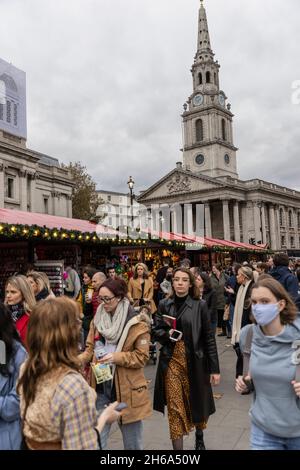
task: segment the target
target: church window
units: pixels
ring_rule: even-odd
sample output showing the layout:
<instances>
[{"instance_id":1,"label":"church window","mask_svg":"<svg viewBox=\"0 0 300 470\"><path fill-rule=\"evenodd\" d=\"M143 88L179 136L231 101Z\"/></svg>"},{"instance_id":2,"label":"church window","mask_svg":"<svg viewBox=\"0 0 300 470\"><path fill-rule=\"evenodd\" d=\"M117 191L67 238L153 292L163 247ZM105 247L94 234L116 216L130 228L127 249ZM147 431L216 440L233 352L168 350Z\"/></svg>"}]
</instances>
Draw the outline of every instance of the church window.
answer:
<instances>
[{"instance_id":1,"label":"church window","mask_svg":"<svg viewBox=\"0 0 300 470\"><path fill-rule=\"evenodd\" d=\"M6 195L8 198L14 198L14 178L7 178L7 182Z\"/></svg>"},{"instance_id":2,"label":"church window","mask_svg":"<svg viewBox=\"0 0 300 470\"><path fill-rule=\"evenodd\" d=\"M217 85L217 76L215 72L214 75L214 84Z\"/></svg>"},{"instance_id":3,"label":"church window","mask_svg":"<svg viewBox=\"0 0 300 470\"><path fill-rule=\"evenodd\" d=\"M7 101L6 106L6 121L9 123L11 123L11 102L9 101Z\"/></svg>"},{"instance_id":4,"label":"church window","mask_svg":"<svg viewBox=\"0 0 300 470\"><path fill-rule=\"evenodd\" d=\"M226 124L225 119L222 119L222 138L225 142L226 138Z\"/></svg>"},{"instance_id":5,"label":"church window","mask_svg":"<svg viewBox=\"0 0 300 470\"><path fill-rule=\"evenodd\" d=\"M292 235L291 240L291 247L294 248L295 246L295 239Z\"/></svg>"},{"instance_id":6,"label":"church window","mask_svg":"<svg viewBox=\"0 0 300 470\"><path fill-rule=\"evenodd\" d=\"M292 210L289 210L289 227L292 228L293 226L293 217Z\"/></svg>"},{"instance_id":7,"label":"church window","mask_svg":"<svg viewBox=\"0 0 300 470\"><path fill-rule=\"evenodd\" d=\"M196 141L198 142L203 141L204 134L203 131L203 123L202 119L198 119L196 122Z\"/></svg>"},{"instance_id":8,"label":"church window","mask_svg":"<svg viewBox=\"0 0 300 470\"><path fill-rule=\"evenodd\" d=\"M18 115L17 108L17 104L14 104L14 125L17 126L18 124Z\"/></svg>"},{"instance_id":9,"label":"church window","mask_svg":"<svg viewBox=\"0 0 300 470\"><path fill-rule=\"evenodd\" d=\"M284 209L280 208L279 212L280 226L284 226L284 217L283 210Z\"/></svg>"},{"instance_id":10,"label":"church window","mask_svg":"<svg viewBox=\"0 0 300 470\"><path fill-rule=\"evenodd\" d=\"M202 74L201 71L198 75L198 79L199 85L202 85L203 83Z\"/></svg>"},{"instance_id":11,"label":"church window","mask_svg":"<svg viewBox=\"0 0 300 470\"><path fill-rule=\"evenodd\" d=\"M206 83L211 83L211 76L209 71L207 72L206 73Z\"/></svg>"},{"instance_id":12,"label":"church window","mask_svg":"<svg viewBox=\"0 0 300 470\"><path fill-rule=\"evenodd\" d=\"M285 245L285 236L281 236L281 246L284 247Z\"/></svg>"}]
</instances>

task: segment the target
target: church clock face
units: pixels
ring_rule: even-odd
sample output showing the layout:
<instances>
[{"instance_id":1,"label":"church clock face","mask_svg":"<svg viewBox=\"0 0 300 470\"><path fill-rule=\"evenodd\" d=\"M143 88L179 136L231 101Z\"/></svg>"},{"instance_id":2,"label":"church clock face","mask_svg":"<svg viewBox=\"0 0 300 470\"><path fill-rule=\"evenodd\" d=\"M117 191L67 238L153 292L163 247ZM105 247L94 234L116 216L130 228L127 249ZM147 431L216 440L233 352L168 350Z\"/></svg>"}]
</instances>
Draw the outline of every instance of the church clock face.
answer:
<instances>
[{"instance_id":1,"label":"church clock face","mask_svg":"<svg viewBox=\"0 0 300 470\"><path fill-rule=\"evenodd\" d=\"M195 106L199 106L203 104L204 99L202 94L199 93L195 95L193 99L193 105Z\"/></svg>"},{"instance_id":2,"label":"church clock face","mask_svg":"<svg viewBox=\"0 0 300 470\"><path fill-rule=\"evenodd\" d=\"M203 165L203 164L205 160L205 159L204 155L200 154L195 157L195 161L197 165Z\"/></svg>"}]
</instances>

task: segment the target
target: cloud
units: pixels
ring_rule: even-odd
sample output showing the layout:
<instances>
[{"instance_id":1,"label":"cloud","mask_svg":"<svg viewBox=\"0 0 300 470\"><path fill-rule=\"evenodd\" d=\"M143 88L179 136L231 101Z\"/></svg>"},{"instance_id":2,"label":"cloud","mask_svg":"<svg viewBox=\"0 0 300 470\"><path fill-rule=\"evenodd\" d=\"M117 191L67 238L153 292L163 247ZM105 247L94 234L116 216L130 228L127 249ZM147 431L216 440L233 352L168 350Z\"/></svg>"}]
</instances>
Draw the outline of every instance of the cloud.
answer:
<instances>
[{"instance_id":1,"label":"cloud","mask_svg":"<svg viewBox=\"0 0 300 470\"><path fill-rule=\"evenodd\" d=\"M128 175L132 175L136 182L136 191L146 188L173 168L182 155L181 115L183 104L192 92L192 82L190 70L196 50L197 34L198 0L64 0L54 2L49 0L2 0L0 4L1 20L1 57L27 72L28 147L56 157L64 162L81 160L86 166L100 188L126 192ZM239 147L238 166L240 177L244 179L257 177L292 187L299 187L297 175L299 146L300 106L291 103L292 83L300 77L298 46L300 41L298 23L300 4L299 0L263 0L254 0L250 2L209 0L206 4L212 47L221 66L220 83L233 107L235 144Z\"/></svg>"}]
</instances>

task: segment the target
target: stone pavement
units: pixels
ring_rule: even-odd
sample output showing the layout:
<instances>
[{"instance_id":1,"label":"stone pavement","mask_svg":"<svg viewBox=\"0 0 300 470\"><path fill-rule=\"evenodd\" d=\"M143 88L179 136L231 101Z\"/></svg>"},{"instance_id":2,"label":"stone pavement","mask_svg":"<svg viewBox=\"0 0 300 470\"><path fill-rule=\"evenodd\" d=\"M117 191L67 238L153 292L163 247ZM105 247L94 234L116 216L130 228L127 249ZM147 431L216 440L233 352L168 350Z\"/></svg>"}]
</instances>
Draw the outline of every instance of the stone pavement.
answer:
<instances>
[{"instance_id":1,"label":"stone pavement","mask_svg":"<svg viewBox=\"0 0 300 470\"><path fill-rule=\"evenodd\" d=\"M207 429L204 432L204 439L207 450L245 450L249 448L249 437L250 421L248 413L251 402L251 395L242 396L235 392L234 388L235 368L236 356L228 339L222 337L217 339L221 372L221 384L214 388L214 393L222 395L219 399L215 399L216 409L216 413L210 417ZM152 416L148 419L144 421L144 448L151 450L168 450L172 449L169 434L167 417L159 413L154 411ZM120 431L116 424L111 431L108 443L109 449L118 450L123 449L122 438ZM147 378L151 380L150 387L151 392L153 392L156 367L150 361L145 370ZM193 450L194 446L194 431L184 439L184 448L187 450Z\"/></svg>"}]
</instances>

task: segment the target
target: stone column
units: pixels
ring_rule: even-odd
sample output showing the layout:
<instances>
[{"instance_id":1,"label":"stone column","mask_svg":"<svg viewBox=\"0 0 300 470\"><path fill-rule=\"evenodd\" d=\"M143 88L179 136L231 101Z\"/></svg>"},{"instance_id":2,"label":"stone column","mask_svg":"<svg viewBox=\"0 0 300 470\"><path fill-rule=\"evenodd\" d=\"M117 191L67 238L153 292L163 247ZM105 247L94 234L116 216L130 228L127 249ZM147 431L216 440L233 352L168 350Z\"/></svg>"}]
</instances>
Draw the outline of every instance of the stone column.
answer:
<instances>
[{"instance_id":1,"label":"stone column","mask_svg":"<svg viewBox=\"0 0 300 470\"><path fill-rule=\"evenodd\" d=\"M269 226L270 231L270 235L271 249L276 250L277 248L277 237L275 223L275 212L274 207L275 206L271 205L269 207L269 214L270 228Z\"/></svg>"},{"instance_id":2,"label":"stone column","mask_svg":"<svg viewBox=\"0 0 300 470\"><path fill-rule=\"evenodd\" d=\"M70 195L65 196L67 197L67 213L69 218L72 218L72 196Z\"/></svg>"},{"instance_id":3,"label":"stone column","mask_svg":"<svg viewBox=\"0 0 300 470\"><path fill-rule=\"evenodd\" d=\"M247 203L246 203L242 205L242 223L243 237L243 241L244 243L248 243L249 239L249 232L248 228L249 224L247 211L248 213L248 208Z\"/></svg>"},{"instance_id":4,"label":"stone column","mask_svg":"<svg viewBox=\"0 0 300 470\"><path fill-rule=\"evenodd\" d=\"M280 249L281 247L281 239L280 222L279 207L278 205L274 205L275 217L275 233L277 241L277 249ZM287 243L287 240L286 241Z\"/></svg>"},{"instance_id":5,"label":"stone column","mask_svg":"<svg viewBox=\"0 0 300 470\"><path fill-rule=\"evenodd\" d=\"M35 200L37 196L36 189L36 180L37 174L35 173L31 175L30 190L30 208L31 212L35 212L36 211L36 207Z\"/></svg>"},{"instance_id":6,"label":"stone column","mask_svg":"<svg viewBox=\"0 0 300 470\"><path fill-rule=\"evenodd\" d=\"M240 242L240 227L239 208L239 202L237 201L235 201L234 206L234 212L233 210L234 218L234 237L236 242Z\"/></svg>"},{"instance_id":7,"label":"stone column","mask_svg":"<svg viewBox=\"0 0 300 470\"><path fill-rule=\"evenodd\" d=\"M205 203L205 236L208 237L212 237L212 230L211 219L211 215L210 206L208 202L206 205Z\"/></svg>"},{"instance_id":8,"label":"stone column","mask_svg":"<svg viewBox=\"0 0 300 470\"><path fill-rule=\"evenodd\" d=\"M294 210L293 208L294 225L294 230L295 244L295 248L298 249L300 248L299 240L299 236L298 231L299 233L298 226L298 221L297 210Z\"/></svg>"},{"instance_id":9,"label":"stone column","mask_svg":"<svg viewBox=\"0 0 300 470\"><path fill-rule=\"evenodd\" d=\"M4 208L5 192L5 168L3 163L1 161L0 166L0 208Z\"/></svg>"},{"instance_id":10,"label":"stone column","mask_svg":"<svg viewBox=\"0 0 300 470\"><path fill-rule=\"evenodd\" d=\"M261 241L262 237L261 228L261 215L259 206L257 202L255 202L253 207L254 215L254 220L255 236L255 240L256 242Z\"/></svg>"},{"instance_id":11,"label":"stone column","mask_svg":"<svg viewBox=\"0 0 300 470\"><path fill-rule=\"evenodd\" d=\"M52 206L53 208L53 215L59 216L59 199L60 193L53 191L51 194L53 202Z\"/></svg>"},{"instance_id":12,"label":"stone column","mask_svg":"<svg viewBox=\"0 0 300 470\"><path fill-rule=\"evenodd\" d=\"M262 203L261 213L262 215L262 221L261 219L262 227L262 243L265 244L267 243L267 239L266 224L266 206Z\"/></svg>"},{"instance_id":13,"label":"stone column","mask_svg":"<svg viewBox=\"0 0 300 470\"><path fill-rule=\"evenodd\" d=\"M19 197L20 203L20 210L23 211L27 211L28 209L27 205L28 203L27 184L27 171L25 170L21 170L19 171L20 185L20 193Z\"/></svg>"},{"instance_id":14,"label":"stone column","mask_svg":"<svg viewBox=\"0 0 300 470\"><path fill-rule=\"evenodd\" d=\"M230 240L230 222L229 205L229 201L227 200L223 200L223 218L224 236L224 240Z\"/></svg>"},{"instance_id":15,"label":"stone column","mask_svg":"<svg viewBox=\"0 0 300 470\"><path fill-rule=\"evenodd\" d=\"M184 204L184 235L189 235L194 236L193 217L193 209L192 204Z\"/></svg>"}]
</instances>

